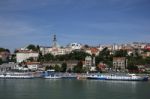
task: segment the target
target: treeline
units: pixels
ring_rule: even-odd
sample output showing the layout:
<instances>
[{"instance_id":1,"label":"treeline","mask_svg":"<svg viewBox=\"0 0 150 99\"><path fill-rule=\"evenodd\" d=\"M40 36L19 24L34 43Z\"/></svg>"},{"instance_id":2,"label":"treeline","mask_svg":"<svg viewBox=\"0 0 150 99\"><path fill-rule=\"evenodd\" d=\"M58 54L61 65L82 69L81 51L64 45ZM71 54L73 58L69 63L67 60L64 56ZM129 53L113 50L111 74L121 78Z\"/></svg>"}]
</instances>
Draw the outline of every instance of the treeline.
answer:
<instances>
[{"instance_id":1,"label":"treeline","mask_svg":"<svg viewBox=\"0 0 150 99\"><path fill-rule=\"evenodd\" d=\"M0 48L0 52L5 52L5 51L10 53L10 50L9 49L1 48Z\"/></svg>"},{"instance_id":2,"label":"treeline","mask_svg":"<svg viewBox=\"0 0 150 99\"><path fill-rule=\"evenodd\" d=\"M83 67L83 62L82 61L78 61L77 65L76 65L72 68L66 68L68 67L66 62L65 64L65 62L60 65L62 66L60 66L56 64L53 66L46 66L45 70L52 70L52 69L56 71L54 72L62 72L75 73L87 73L85 72L90 71L85 67Z\"/></svg>"},{"instance_id":3,"label":"treeline","mask_svg":"<svg viewBox=\"0 0 150 99\"><path fill-rule=\"evenodd\" d=\"M50 53L44 55L43 56L41 52L39 55L38 61L42 62L55 61L62 61L75 60L79 60L77 61L83 60L81 61L85 60L86 55L87 56L89 56L91 55L83 51L73 51L69 54L61 55L57 55L55 56Z\"/></svg>"},{"instance_id":4,"label":"treeline","mask_svg":"<svg viewBox=\"0 0 150 99\"><path fill-rule=\"evenodd\" d=\"M131 53L130 56L127 52L127 50L122 50L110 51L107 47L102 50L97 56L93 55L91 55L87 53L83 50L77 51L76 50L71 52L71 53L63 55L57 55L55 56L50 53L48 54L42 55L42 54L39 50L39 45L35 46L31 44L26 48L31 49L35 51L39 51L39 54L38 61L41 62L58 61L64 61L73 60L84 61L86 56L93 56L91 57L95 56L96 65L97 66L100 62L105 64L110 68L112 68L113 64L113 57L124 57L128 60L128 64L127 69L132 70L138 70L137 65L150 65L150 57L144 57L140 54L139 54L137 49L134 50L134 53ZM148 52L148 50L143 50L143 52ZM75 70L77 69L78 71L78 68L75 68Z\"/></svg>"},{"instance_id":5,"label":"treeline","mask_svg":"<svg viewBox=\"0 0 150 99\"><path fill-rule=\"evenodd\" d=\"M108 67L112 67L113 65L113 57L125 57L127 60L128 66L127 64L127 69L132 71L137 70L138 70L137 64L138 65L145 65L150 66L150 57L144 57L140 54L139 53L137 49L135 49L134 53L131 53L130 56L127 52L127 50L120 50L114 51L112 52L107 49L109 48L105 48L98 54L100 55L96 56L96 64L99 64L97 63L102 62L108 65ZM144 51L143 49L143 53L145 53L145 49ZM148 51L148 50L146 51L147 53Z\"/></svg>"},{"instance_id":6,"label":"treeline","mask_svg":"<svg viewBox=\"0 0 150 99\"><path fill-rule=\"evenodd\" d=\"M10 50L9 49L1 48L0 47L0 55L3 55L1 53L4 52L10 53ZM0 59L0 65L5 62L9 61L9 57L6 57L6 59L2 59L3 56L1 56Z\"/></svg>"}]
</instances>

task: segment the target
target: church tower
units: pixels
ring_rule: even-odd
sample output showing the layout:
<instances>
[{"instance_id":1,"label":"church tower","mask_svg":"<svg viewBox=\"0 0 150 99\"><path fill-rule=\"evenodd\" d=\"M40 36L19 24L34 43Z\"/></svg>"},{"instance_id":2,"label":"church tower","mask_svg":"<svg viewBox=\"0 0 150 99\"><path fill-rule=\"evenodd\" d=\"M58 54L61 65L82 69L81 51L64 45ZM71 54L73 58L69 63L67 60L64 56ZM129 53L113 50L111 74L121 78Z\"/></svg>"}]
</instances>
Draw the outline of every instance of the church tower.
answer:
<instances>
[{"instance_id":1,"label":"church tower","mask_svg":"<svg viewBox=\"0 0 150 99\"><path fill-rule=\"evenodd\" d=\"M54 48L58 48L59 46L57 42L57 40L56 35L53 35L52 46Z\"/></svg>"},{"instance_id":2,"label":"church tower","mask_svg":"<svg viewBox=\"0 0 150 99\"><path fill-rule=\"evenodd\" d=\"M53 38L53 42L52 47L57 47L57 42L56 35L54 35Z\"/></svg>"}]
</instances>

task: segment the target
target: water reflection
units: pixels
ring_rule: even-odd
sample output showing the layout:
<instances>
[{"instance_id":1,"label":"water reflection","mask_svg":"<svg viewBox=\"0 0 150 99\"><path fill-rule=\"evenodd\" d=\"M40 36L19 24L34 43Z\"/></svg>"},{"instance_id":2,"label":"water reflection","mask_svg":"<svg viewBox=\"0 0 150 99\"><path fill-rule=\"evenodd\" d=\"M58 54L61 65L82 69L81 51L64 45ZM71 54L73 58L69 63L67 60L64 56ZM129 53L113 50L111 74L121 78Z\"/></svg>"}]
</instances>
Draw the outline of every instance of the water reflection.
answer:
<instances>
[{"instance_id":1,"label":"water reflection","mask_svg":"<svg viewBox=\"0 0 150 99\"><path fill-rule=\"evenodd\" d=\"M108 98L115 99L138 99L139 97L143 99L142 97L149 96L150 88L149 90L150 84L149 82L124 81L111 81L91 80L65 80L57 79L53 80L45 79L38 79L26 80L22 80L16 79L18 80L12 79L13 80L8 79L6 80L0 80L0 98L3 99L49 99L49 98L54 99L110 99Z\"/></svg>"}]
</instances>

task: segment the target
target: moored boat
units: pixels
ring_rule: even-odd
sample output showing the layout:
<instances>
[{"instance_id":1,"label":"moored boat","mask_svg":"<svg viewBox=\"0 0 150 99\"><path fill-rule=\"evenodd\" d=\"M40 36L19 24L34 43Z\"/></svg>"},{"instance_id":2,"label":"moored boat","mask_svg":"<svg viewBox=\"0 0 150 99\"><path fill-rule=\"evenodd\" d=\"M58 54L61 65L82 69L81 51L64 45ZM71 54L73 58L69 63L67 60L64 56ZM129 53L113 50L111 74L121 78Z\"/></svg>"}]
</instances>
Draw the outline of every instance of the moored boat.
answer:
<instances>
[{"instance_id":1,"label":"moored boat","mask_svg":"<svg viewBox=\"0 0 150 99\"><path fill-rule=\"evenodd\" d=\"M58 79L62 78L62 76L54 72L56 71L53 70L48 70L44 72L43 77L43 78L48 79Z\"/></svg>"},{"instance_id":2,"label":"moored boat","mask_svg":"<svg viewBox=\"0 0 150 99\"><path fill-rule=\"evenodd\" d=\"M62 73L62 78L65 79L77 79L77 74L71 73L64 73L63 75Z\"/></svg>"},{"instance_id":3,"label":"moored boat","mask_svg":"<svg viewBox=\"0 0 150 99\"><path fill-rule=\"evenodd\" d=\"M104 80L116 80L129 81L148 81L148 76L140 76L133 74L120 75L116 74L118 75L114 74L91 74L87 76L87 79L91 79Z\"/></svg>"},{"instance_id":4,"label":"moored boat","mask_svg":"<svg viewBox=\"0 0 150 99\"><path fill-rule=\"evenodd\" d=\"M0 74L0 78L5 79L29 79L34 78L33 74L31 73L27 73L13 72L8 72Z\"/></svg>"},{"instance_id":5,"label":"moored boat","mask_svg":"<svg viewBox=\"0 0 150 99\"><path fill-rule=\"evenodd\" d=\"M43 77L46 79L58 79L63 78L61 76L57 75L53 74L55 75L47 75Z\"/></svg>"}]
</instances>

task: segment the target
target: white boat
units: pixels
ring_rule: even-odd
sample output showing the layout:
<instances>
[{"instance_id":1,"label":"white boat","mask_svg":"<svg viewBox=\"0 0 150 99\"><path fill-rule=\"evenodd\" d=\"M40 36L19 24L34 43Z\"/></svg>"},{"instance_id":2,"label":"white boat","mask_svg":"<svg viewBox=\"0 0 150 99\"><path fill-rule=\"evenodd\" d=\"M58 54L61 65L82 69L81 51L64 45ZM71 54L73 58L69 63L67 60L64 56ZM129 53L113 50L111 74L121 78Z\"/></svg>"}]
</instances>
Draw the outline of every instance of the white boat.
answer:
<instances>
[{"instance_id":1,"label":"white boat","mask_svg":"<svg viewBox=\"0 0 150 99\"><path fill-rule=\"evenodd\" d=\"M43 78L48 79L59 79L63 77L59 75L61 74L59 74L55 73L55 70L48 70L44 72Z\"/></svg>"},{"instance_id":2,"label":"white boat","mask_svg":"<svg viewBox=\"0 0 150 99\"><path fill-rule=\"evenodd\" d=\"M63 78L61 76L57 75L47 75L49 76L44 76L45 79L58 79Z\"/></svg>"},{"instance_id":3,"label":"white boat","mask_svg":"<svg viewBox=\"0 0 150 99\"><path fill-rule=\"evenodd\" d=\"M112 74L91 74L87 76L87 79L91 79L104 80L116 80L129 81L148 81L148 76L138 76L134 74L118 75Z\"/></svg>"},{"instance_id":4,"label":"white boat","mask_svg":"<svg viewBox=\"0 0 150 99\"><path fill-rule=\"evenodd\" d=\"M0 74L0 78L5 79L30 79L35 77L31 74L33 73L27 73L13 72L10 72L6 73L2 73Z\"/></svg>"}]
</instances>

